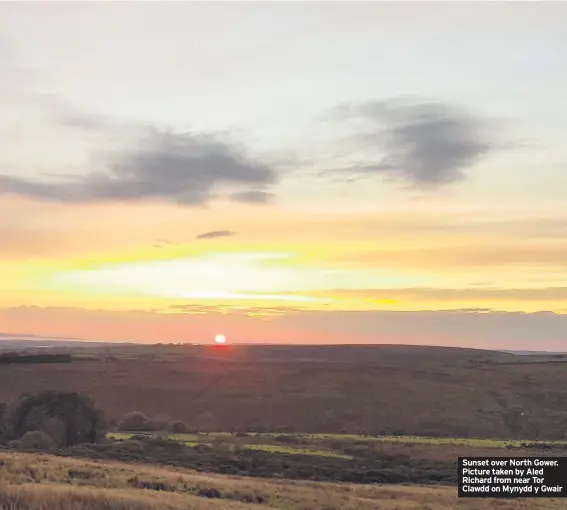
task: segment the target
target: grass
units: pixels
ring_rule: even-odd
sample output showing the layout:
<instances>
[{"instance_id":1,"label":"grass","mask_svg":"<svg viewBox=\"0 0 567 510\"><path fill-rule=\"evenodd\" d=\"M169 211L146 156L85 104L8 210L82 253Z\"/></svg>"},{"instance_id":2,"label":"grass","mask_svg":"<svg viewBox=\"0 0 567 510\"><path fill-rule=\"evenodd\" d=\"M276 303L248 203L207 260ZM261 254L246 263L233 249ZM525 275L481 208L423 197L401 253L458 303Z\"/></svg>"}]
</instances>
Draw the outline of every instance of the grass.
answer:
<instances>
[{"instance_id":1,"label":"grass","mask_svg":"<svg viewBox=\"0 0 567 510\"><path fill-rule=\"evenodd\" d=\"M385 435L383 436L366 436L354 434L294 434L285 433L276 435L282 435L319 440L331 439L391 443L402 443L463 446L474 448L486 447L491 448L523 448L527 445L540 443L536 441L519 439L515 440L484 439L480 438L460 438L438 437L410 436ZM567 441L552 440L544 442L551 445L567 445ZM277 434L270 434L271 437Z\"/></svg>"},{"instance_id":2,"label":"grass","mask_svg":"<svg viewBox=\"0 0 567 510\"><path fill-rule=\"evenodd\" d=\"M565 508L561 500L487 500L457 500L455 488L437 487L339 484L274 480L263 480L241 477L202 474L182 469L137 465L107 461L90 461L46 455L0 452L0 510L9 510L239 510L259 508L266 510L403 510L451 510L457 508L464 510L557 510Z\"/></svg>"},{"instance_id":3,"label":"grass","mask_svg":"<svg viewBox=\"0 0 567 510\"><path fill-rule=\"evenodd\" d=\"M470 448L525 448L532 445L537 446L540 442L519 439L515 440L507 440L472 438L458 438L386 435L382 436L366 436L354 434L323 434L265 433L254 433L245 438L238 438L246 448L268 451L279 451L287 453L308 454L326 456L336 456L339 455L329 450L320 450L275 445L271 444L277 436L281 436L303 440L316 444L330 440L352 442L386 443L426 445L443 445L460 446ZM235 436L225 432L216 432L205 435L193 434L169 434L169 438L183 443L189 446L195 446L199 444L210 444L217 438L227 438ZM122 440L131 438L134 434L115 432L108 435L109 439ZM567 446L567 441L545 441L545 445L556 446ZM257 440L266 440L267 444L258 443Z\"/></svg>"},{"instance_id":4,"label":"grass","mask_svg":"<svg viewBox=\"0 0 567 510\"><path fill-rule=\"evenodd\" d=\"M194 434L170 434L168 438L179 442L187 446L194 447L202 444L206 445L210 445L214 443L215 439L228 439L232 438L236 440L241 448L276 453L282 453L296 455L308 455L348 459L352 459L352 456L339 453L330 450L314 449L290 446L286 445L249 443L246 443L245 438L237 438L227 433L216 433L205 436ZM136 435L133 433L117 432L108 434L108 439L121 441L129 439Z\"/></svg>"},{"instance_id":5,"label":"grass","mask_svg":"<svg viewBox=\"0 0 567 510\"><path fill-rule=\"evenodd\" d=\"M270 452L305 455L311 455L325 457L331 457L347 459L352 459L353 457L348 455L344 455L328 450L313 450L305 448L300 448L288 446L271 445L253 444L245 445L246 448Z\"/></svg>"}]
</instances>

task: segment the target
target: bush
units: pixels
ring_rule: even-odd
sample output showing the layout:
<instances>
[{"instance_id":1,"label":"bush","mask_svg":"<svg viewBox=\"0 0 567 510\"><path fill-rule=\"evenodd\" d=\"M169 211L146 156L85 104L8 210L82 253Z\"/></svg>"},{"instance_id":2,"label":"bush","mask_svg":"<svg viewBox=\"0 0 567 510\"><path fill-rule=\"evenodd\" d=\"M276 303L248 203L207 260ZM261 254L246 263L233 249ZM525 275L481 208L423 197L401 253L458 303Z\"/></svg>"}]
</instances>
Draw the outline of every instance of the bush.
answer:
<instances>
[{"instance_id":1,"label":"bush","mask_svg":"<svg viewBox=\"0 0 567 510\"><path fill-rule=\"evenodd\" d=\"M21 440L13 440L9 442L8 443L8 448L15 450L19 450L23 448L23 444Z\"/></svg>"},{"instance_id":2,"label":"bush","mask_svg":"<svg viewBox=\"0 0 567 510\"><path fill-rule=\"evenodd\" d=\"M41 430L49 436L58 446L71 446L82 443L94 443L103 440L106 435L107 427L103 412L95 407L94 402L88 397L74 392L46 391L33 395L24 395L7 413L6 422L10 439L20 439L29 432Z\"/></svg>"},{"instance_id":3,"label":"bush","mask_svg":"<svg viewBox=\"0 0 567 510\"><path fill-rule=\"evenodd\" d=\"M198 496L208 498L221 498L222 494L218 489L214 488L203 488L198 491Z\"/></svg>"},{"instance_id":4,"label":"bush","mask_svg":"<svg viewBox=\"0 0 567 510\"><path fill-rule=\"evenodd\" d=\"M169 428L170 432L177 434L186 434L190 432L189 427L185 422L181 421L175 421L170 424Z\"/></svg>"},{"instance_id":5,"label":"bush","mask_svg":"<svg viewBox=\"0 0 567 510\"><path fill-rule=\"evenodd\" d=\"M138 432L145 432L154 430L154 425L149 417L143 413L135 411L125 414L119 422L117 426L117 431Z\"/></svg>"},{"instance_id":6,"label":"bush","mask_svg":"<svg viewBox=\"0 0 567 510\"><path fill-rule=\"evenodd\" d=\"M46 433L38 430L39 431L32 431L28 432L23 436L21 440L21 444L24 449L33 449L49 451L55 450L57 446L53 439Z\"/></svg>"}]
</instances>

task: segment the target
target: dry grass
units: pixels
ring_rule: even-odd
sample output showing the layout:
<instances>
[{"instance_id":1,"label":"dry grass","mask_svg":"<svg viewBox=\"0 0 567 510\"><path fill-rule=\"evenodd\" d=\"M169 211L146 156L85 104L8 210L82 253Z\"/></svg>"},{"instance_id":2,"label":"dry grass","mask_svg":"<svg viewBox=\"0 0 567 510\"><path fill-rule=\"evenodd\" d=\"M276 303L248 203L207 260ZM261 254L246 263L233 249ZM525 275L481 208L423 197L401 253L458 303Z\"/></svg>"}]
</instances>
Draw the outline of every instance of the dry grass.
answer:
<instances>
[{"instance_id":1,"label":"dry grass","mask_svg":"<svg viewBox=\"0 0 567 510\"><path fill-rule=\"evenodd\" d=\"M185 470L109 462L88 461L44 455L0 452L0 510L198 510L262 509L271 510L446 510L457 508L465 510L519 510L524 509L549 510L565 508L561 500L457 500L455 488L444 487L396 486L379 485L373 486L268 480L201 474Z\"/></svg>"}]
</instances>

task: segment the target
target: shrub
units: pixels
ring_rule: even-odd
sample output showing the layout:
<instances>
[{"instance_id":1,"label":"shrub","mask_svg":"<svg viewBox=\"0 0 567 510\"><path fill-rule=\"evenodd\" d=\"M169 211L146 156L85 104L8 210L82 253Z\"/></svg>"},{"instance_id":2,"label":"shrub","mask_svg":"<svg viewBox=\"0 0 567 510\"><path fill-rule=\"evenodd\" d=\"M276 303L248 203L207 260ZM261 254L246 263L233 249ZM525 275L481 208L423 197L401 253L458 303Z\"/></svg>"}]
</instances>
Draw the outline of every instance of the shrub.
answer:
<instances>
[{"instance_id":1,"label":"shrub","mask_svg":"<svg viewBox=\"0 0 567 510\"><path fill-rule=\"evenodd\" d=\"M185 422L181 421L175 421L170 424L169 428L170 432L177 434L185 434L189 433L189 428L187 424Z\"/></svg>"},{"instance_id":2,"label":"shrub","mask_svg":"<svg viewBox=\"0 0 567 510\"><path fill-rule=\"evenodd\" d=\"M117 431L145 432L154 430L154 426L151 419L143 413L135 411L125 414L119 422L117 426Z\"/></svg>"},{"instance_id":3,"label":"shrub","mask_svg":"<svg viewBox=\"0 0 567 510\"><path fill-rule=\"evenodd\" d=\"M57 446L53 439L49 435L42 431L32 431L28 432L22 437L21 442L22 447L26 449L33 449L50 451L55 450Z\"/></svg>"},{"instance_id":4,"label":"shrub","mask_svg":"<svg viewBox=\"0 0 567 510\"><path fill-rule=\"evenodd\" d=\"M221 498L222 494L218 489L214 488L203 488L198 491L198 495L202 497L209 498Z\"/></svg>"},{"instance_id":5,"label":"shrub","mask_svg":"<svg viewBox=\"0 0 567 510\"><path fill-rule=\"evenodd\" d=\"M6 421L8 428L8 433L12 439L19 439L29 432L41 430L48 435L52 435L51 439L61 446L71 446L82 443L93 443L101 441L106 435L107 427L103 412L95 407L94 403L89 397L73 392L51 391L46 391L33 395L23 395L7 413Z\"/></svg>"},{"instance_id":6,"label":"shrub","mask_svg":"<svg viewBox=\"0 0 567 510\"><path fill-rule=\"evenodd\" d=\"M15 450L18 450L23 448L23 444L21 440L13 440L7 443L8 448Z\"/></svg>"}]
</instances>

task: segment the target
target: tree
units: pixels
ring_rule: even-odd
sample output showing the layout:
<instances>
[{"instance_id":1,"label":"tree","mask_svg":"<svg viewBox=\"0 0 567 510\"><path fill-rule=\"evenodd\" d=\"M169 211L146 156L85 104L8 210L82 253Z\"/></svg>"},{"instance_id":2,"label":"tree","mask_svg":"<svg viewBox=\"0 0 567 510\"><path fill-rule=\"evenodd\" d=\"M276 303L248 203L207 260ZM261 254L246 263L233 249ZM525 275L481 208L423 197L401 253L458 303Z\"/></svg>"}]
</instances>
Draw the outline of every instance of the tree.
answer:
<instances>
[{"instance_id":1,"label":"tree","mask_svg":"<svg viewBox=\"0 0 567 510\"><path fill-rule=\"evenodd\" d=\"M33 395L25 395L8 411L6 420L12 440L22 438L28 432L41 430L50 435L58 446L70 446L82 443L95 443L103 439L106 435L107 427L103 412L95 407L94 402L87 396L74 392L52 391L46 391Z\"/></svg>"}]
</instances>

